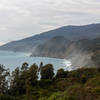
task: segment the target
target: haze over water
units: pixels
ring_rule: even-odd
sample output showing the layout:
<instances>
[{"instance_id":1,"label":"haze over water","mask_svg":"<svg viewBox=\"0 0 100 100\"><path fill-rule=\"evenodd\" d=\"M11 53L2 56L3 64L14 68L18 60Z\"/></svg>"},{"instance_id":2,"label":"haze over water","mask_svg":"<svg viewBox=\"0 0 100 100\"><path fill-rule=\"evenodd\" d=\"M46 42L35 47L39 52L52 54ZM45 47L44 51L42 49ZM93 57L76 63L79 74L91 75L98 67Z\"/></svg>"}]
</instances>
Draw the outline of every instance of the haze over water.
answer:
<instances>
[{"instance_id":1,"label":"haze over water","mask_svg":"<svg viewBox=\"0 0 100 100\"><path fill-rule=\"evenodd\" d=\"M12 52L8 51L0 51L0 64L4 65L5 67L10 69L12 71L17 67L19 67L25 62L29 63L29 65L36 63L38 66L42 61L44 65L45 64L53 64L55 71L60 68L63 68L67 70L72 70L70 61L68 61L64 59L49 58L45 57L32 57L28 56L31 54L25 53Z\"/></svg>"}]
</instances>

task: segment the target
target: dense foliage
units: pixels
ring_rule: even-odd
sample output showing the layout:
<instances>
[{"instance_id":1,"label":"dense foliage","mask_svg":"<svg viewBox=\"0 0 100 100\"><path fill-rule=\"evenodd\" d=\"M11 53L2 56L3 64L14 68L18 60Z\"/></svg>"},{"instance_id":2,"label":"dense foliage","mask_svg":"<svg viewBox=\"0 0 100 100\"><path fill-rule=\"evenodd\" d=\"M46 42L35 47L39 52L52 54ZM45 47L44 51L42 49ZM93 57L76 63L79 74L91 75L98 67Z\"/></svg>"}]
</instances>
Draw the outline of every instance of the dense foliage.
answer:
<instances>
[{"instance_id":1,"label":"dense foliage","mask_svg":"<svg viewBox=\"0 0 100 100\"><path fill-rule=\"evenodd\" d=\"M100 68L83 68L71 71L66 71L63 69L59 69L56 74L55 76L53 66L52 64L43 65L43 63L40 64L40 66L38 66L35 64L29 66L29 64L25 62L26 63L22 64L22 67L18 67L10 74L8 69L5 69L5 67L1 65L0 66L0 100L100 100ZM40 76L41 74L41 78Z\"/></svg>"}]
</instances>

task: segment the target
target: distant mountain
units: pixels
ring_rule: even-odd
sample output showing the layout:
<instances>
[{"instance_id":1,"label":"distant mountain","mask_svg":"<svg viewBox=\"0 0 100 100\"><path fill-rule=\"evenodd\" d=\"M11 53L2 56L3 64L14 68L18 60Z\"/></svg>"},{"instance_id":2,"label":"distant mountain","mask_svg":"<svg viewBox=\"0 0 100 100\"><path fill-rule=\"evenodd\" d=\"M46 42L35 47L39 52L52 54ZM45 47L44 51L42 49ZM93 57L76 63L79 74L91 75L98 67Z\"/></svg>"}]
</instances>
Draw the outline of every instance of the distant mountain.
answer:
<instances>
[{"instance_id":1,"label":"distant mountain","mask_svg":"<svg viewBox=\"0 0 100 100\"><path fill-rule=\"evenodd\" d=\"M41 33L41 34L26 38L18 41L14 41L6 44L0 47L0 50L8 50L18 52L30 52L33 54L30 56L44 56L48 57L65 58L69 59L73 62L74 66L79 66L83 65L84 66L89 65L93 66L93 64L91 60L91 58L93 54L92 50L97 46L98 47L99 47L100 41L100 24L89 24L91 25L75 26L66 26L56 29L47 32Z\"/></svg>"},{"instance_id":2,"label":"distant mountain","mask_svg":"<svg viewBox=\"0 0 100 100\"><path fill-rule=\"evenodd\" d=\"M68 55L64 56L67 58L65 59L70 59L70 60L75 68L80 67L99 67L100 65L100 37L94 39L88 40L90 39L84 39L73 42L71 42L67 48L66 53Z\"/></svg>"},{"instance_id":3,"label":"distant mountain","mask_svg":"<svg viewBox=\"0 0 100 100\"><path fill-rule=\"evenodd\" d=\"M66 50L70 42L69 40L62 36L56 36L50 39L44 43L41 44L36 47L34 53L33 51L31 56L42 56L49 57L64 58L65 56Z\"/></svg>"},{"instance_id":4,"label":"distant mountain","mask_svg":"<svg viewBox=\"0 0 100 100\"><path fill-rule=\"evenodd\" d=\"M14 41L6 44L0 47L0 50L6 50L17 51L30 52L34 51L37 46L42 44L49 40L50 39L56 36L63 36L67 39L71 41L74 41L82 39L93 39L100 36L100 24L90 24L92 25L77 26L65 26L57 29L42 33L38 35L37 35L27 38L17 41Z\"/></svg>"}]
</instances>

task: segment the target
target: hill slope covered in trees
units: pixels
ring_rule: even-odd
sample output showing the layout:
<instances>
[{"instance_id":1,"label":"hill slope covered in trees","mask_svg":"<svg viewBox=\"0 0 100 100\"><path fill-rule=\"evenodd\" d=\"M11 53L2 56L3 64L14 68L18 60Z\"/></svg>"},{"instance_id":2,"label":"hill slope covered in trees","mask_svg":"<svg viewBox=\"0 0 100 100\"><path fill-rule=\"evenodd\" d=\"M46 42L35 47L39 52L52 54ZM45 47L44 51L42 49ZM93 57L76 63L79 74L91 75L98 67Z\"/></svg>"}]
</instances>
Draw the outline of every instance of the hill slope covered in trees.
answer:
<instances>
[{"instance_id":1,"label":"hill slope covered in trees","mask_svg":"<svg viewBox=\"0 0 100 100\"><path fill-rule=\"evenodd\" d=\"M5 66L0 65L0 100L100 100L100 68L83 68L71 71L64 71L64 69L59 69L56 74L54 74L53 65L51 64L43 65L43 63L41 63L39 67L35 64L34 64L29 67L27 63L24 63L21 68L17 67L12 73L11 76L8 70L3 67ZM39 81L38 79L38 75L39 71L41 75L41 79ZM10 81L10 85L9 83Z\"/></svg>"}]
</instances>

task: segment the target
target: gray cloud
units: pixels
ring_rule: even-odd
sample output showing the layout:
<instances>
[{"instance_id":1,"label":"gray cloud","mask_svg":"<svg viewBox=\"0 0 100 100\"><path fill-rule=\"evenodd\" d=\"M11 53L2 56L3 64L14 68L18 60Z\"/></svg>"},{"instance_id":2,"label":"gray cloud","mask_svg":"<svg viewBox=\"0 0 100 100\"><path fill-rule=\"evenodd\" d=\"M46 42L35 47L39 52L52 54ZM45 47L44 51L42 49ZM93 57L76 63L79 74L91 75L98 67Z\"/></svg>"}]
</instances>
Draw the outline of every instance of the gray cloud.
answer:
<instances>
[{"instance_id":1,"label":"gray cloud","mask_svg":"<svg viewBox=\"0 0 100 100\"><path fill-rule=\"evenodd\" d=\"M18 39L40 33L44 31L45 31L62 26L72 24L84 24L100 22L100 0L8 0L0 0L0 43L6 42Z\"/></svg>"}]
</instances>

